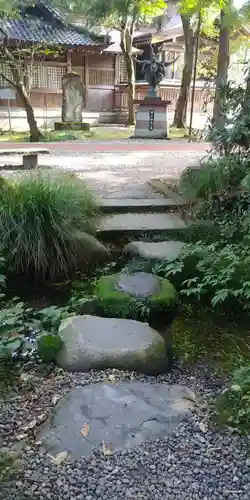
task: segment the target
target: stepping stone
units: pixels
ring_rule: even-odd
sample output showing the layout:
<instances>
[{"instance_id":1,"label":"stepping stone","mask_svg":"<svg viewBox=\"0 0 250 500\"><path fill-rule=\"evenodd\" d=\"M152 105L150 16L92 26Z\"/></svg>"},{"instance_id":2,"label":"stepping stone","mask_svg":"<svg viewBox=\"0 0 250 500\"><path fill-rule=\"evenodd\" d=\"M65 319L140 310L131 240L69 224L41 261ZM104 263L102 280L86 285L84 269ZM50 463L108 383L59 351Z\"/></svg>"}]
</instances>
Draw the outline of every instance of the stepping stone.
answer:
<instances>
[{"instance_id":1,"label":"stepping stone","mask_svg":"<svg viewBox=\"0 0 250 500\"><path fill-rule=\"evenodd\" d=\"M103 211L111 213L142 212L165 212L170 209L175 209L177 205L175 201L169 198L162 198L142 199L126 198L122 199L112 198L108 198L106 199L101 199L99 203Z\"/></svg>"},{"instance_id":2,"label":"stepping stone","mask_svg":"<svg viewBox=\"0 0 250 500\"><path fill-rule=\"evenodd\" d=\"M68 394L64 395L53 410L53 414L47 420L38 436L47 452L55 457L62 452L68 452L69 458L78 459L82 456L88 457L97 449L104 455L113 455L115 452L133 448L140 445L144 442L164 438L174 432L178 425L189 416L194 408L195 395L189 388L182 385L171 385L156 383L152 384L138 381L123 381L112 383L113 379L105 383L97 383L71 389Z\"/></svg>"},{"instance_id":3,"label":"stepping stone","mask_svg":"<svg viewBox=\"0 0 250 500\"><path fill-rule=\"evenodd\" d=\"M126 213L128 214L107 215L102 217L98 231L104 233L119 233L152 232L150 233L162 232L170 230L176 230L183 229L187 226L178 214L140 214Z\"/></svg>"},{"instance_id":4,"label":"stepping stone","mask_svg":"<svg viewBox=\"0 0 250 500\"><path fill-rule=\"evenodd\" d=\"M111 318L106 318L88 315L79 315L68 318L61 323L58 333L64 344L57 357L57 364L61 367L71 372L83 372L91 370L101 370L111 368L133 370L146 374L158 374L168 371L168 362L164 339L157 331L153 329L146 323L127 319ZM155 279L153 285L167 281L159 278L152 275L148 275ZM173 301L177 294L171 284L169 286L170 292L172 291ZM118 297L123 295L121 292Z\"/></svg>"},{"instance_id":5,"label":"stepping stone","mask_svg":"<svg viewBox=\"0 0 250 500\"><path fill-rule=\"evenodd\" d=\"M132 241L124 247L124 253L128 253L139 256L139 257L151 260L162 260L171 261L178 257L178 255L184 244L184 243L177 241L170 241L152 242L136 241Z\"/></svg>"}]
</instances>

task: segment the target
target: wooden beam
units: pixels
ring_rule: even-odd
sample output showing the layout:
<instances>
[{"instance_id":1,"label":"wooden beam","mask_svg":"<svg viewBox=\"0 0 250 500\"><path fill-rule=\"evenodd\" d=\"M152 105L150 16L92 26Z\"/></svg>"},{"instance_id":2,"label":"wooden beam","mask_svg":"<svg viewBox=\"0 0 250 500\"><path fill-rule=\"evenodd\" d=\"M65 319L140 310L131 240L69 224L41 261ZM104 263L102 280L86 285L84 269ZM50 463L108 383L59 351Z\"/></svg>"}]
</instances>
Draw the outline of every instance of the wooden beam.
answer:
<instances>
[{"instance_id":1,"label":"wooden beam","mask_svg":"<svg viewBox=\"0 0 250 500\"><path fill-rule=\"evenodd\" d=\"M85 54L84 57L84 63L85 61L84 67L85 65L84 77L85 95L86 109L87 107L88 96L89 82L89 63L88 54Z\"/></svg>"}]
</instances>

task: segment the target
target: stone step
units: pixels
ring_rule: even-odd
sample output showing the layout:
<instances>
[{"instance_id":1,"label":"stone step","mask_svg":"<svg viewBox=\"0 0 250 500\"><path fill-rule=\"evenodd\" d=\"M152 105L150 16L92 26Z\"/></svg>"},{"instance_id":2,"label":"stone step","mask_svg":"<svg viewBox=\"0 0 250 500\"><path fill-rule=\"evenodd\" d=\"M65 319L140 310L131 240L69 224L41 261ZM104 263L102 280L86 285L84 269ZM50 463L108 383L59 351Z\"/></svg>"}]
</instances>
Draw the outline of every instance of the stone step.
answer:
<instances>
[{"instance_id":1,"label":"stone step","mask_svg":"<svg viewBox=\"0 0 250 500\"><path fill-rule=\"evenodd\" d=\"M140 199L126 198L122 199L118 198L104 198L99 201L101 209L105 212L110 213L131 213L138 212L142 213L149 212L154 213L156 212L161 213L176 208L177 204L175 201L169 198L159 198L145 199L147 198Z\"/></svg>"},{"instance_id":2,"label":"stone step","mask_svg":"<svg viewBox=\"0 0 250 500\"><path fill-rule=\"evenodd\" d=\"M167 177L163 177L161 178L157 178L149 180L148 183L155 191L163 195L167 198L171 198L179 207L183 207L183 208L190 205L190 202L178 193L178 192L174 187L175 183L172 178Z\"/></svg>"},{"instance_id":3,"label":"stone step","mask_svg":"<svg viewBox=\"0 0 250 500\"><path fill-rule=\"evenodd\" d=\"M178 214L155 214L127 213L125 214L107 215L102 217L99 225L98 232L100 234L140 234L149 232L153 234L170 231L183 229L187 226Z\"/></svg>"},{"instance_id":4,"label":"stone step","mask_svg":"<svg viewBox=\"0 0 250 500\"><path fill-rule=\"evenodd\" d=\"M184 244L184 243L177 241L165 241L153 242L137 241L133 241L128 244L123 249L124 253L138 256L145 259L152 260L158 260L171 261L177 258Z\"/></svg>"}]
</instances>

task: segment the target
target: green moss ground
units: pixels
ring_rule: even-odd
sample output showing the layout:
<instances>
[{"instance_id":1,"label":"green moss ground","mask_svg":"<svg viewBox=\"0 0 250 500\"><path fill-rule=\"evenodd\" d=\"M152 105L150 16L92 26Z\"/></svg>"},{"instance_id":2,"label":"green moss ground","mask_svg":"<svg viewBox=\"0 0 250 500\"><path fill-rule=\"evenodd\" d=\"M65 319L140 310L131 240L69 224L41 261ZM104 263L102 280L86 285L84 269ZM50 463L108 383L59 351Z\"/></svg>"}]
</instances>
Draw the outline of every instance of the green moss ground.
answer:
<instances>
[{"instance_id":1,"label":"green moss ground","mask_svg":"<svg viewBox=\"0 0 250 500\"><path fill-rule=\"evenodd\" d=\"M102 127L91 127L90 131L78 131L74 130L56 131L54 130L42 131L44 136L40 142L56 142L67 141L82 140L109 141L127 139L134 133L134 127ZM29 133L25 131L15 132L14 130L12 133L8 132L4 132L0 137L0 142L29 142ZM175 139L180 139L185 138L185 133L184 129L180 129L170 128L170 138Z\"/></svg>"},{"instance_id":2,"label":"green moss ground","mask_svg":"<svg viewBox=\"0 0 250 500\"><path fill-rule=\"evenodd\" d=\"M197 305L192 307L183 305L176 318L168 331L173 341L174 349L180 359L192 364L198 361L209 362L213 366L225 372L230 372L239 361L245 359L250 361L250 345L249 318L246 316L231 317L233 316L215 314L208 310L198 309Z\"/></svg>"}]
</instances>

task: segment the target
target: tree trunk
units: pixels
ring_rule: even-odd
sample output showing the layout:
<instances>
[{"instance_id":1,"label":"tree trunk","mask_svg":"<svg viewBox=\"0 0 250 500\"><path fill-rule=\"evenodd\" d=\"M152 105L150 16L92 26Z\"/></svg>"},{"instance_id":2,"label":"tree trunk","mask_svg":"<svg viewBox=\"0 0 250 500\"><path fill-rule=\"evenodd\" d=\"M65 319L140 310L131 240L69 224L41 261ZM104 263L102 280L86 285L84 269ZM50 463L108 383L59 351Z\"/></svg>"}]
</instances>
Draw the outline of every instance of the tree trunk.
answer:
<instances>
[{"instance_id":1,"label":"tree trunk","mask_svg":"<svg viewBox=\"0 0 250 500\"><path fill-rule=\"evenodd\" d=\"M23 84L22 83L18 85L17 90L24 106L26 113L28 123L30 132L30 142L39 142L39 141L42 137L42 135L37 125L37 123L34 115L34 111L29 97Z\"/></svg>"},{"instance_id":2,"label":"tree trunk","mask_svg":"<svg viewBox=\"0 0 250 500\"><path fill-rule=\"evenodd\" d=\"M230 28L227 22L227 16L224 10L221 10L220 17L219 51L218 54L217 69L216 84L214 105L213 110L213 122L216 127L222 129L225 124L225 114L223 94L223 88L227 84L229 63L230 61L229 45L230 41Z\"/></svg>"},{"instance_id":3,"label":"tree trunk","mask_svg":"<svg viewBox=\"0 0 250 500\"><path fill-rule=\"evenodd\" d=\"M249 67L248 71L246 83L246 87L243 106L243 110L248 116L250 113L250 69Z\"/></svg>"},{"instance_id":4,"label":"tree trunk","mask_svg":"<svg viewBox=\"0 0 250 500\"><path fill-rule=\"evenodd\" d=\"M124 53L125 57L126 67L128 79L127 87L128 99L128 117L127 124L130 126L135 124L135 122L134 103L133 102L135 98L135 78L134 63L132 57L129 53Z\"/></svg>"},{"instance_id":5,"label":"tree trunk","mask_svg":"<svg viewBox=\"0 0 250 500\"><path fill-rule=\"evenodd\" d=\"M134 105L133 101L135 98L135 74L134 63L132 55L132 50L133 32L131 32L127 26L126 26L121 34L121 48L124 55L128 81L127 84L128 106L128 116L127 125L135 125L135 120Z\"/></svg>"},{"instance_id":6,"label":"tree trunk","mask_svg":"<svg viewBox=\"0 0 250 500\"><path fill-rule=\"evenodd\" d=\"M181 85L179 94L175 110L173 126L177 128L186 128L186 119L188 100L190 91L192 76L194 56L194 47L195 39L193 31L191 27L191 19L183 16L181 16L182 20L184 36L185 43L184 64L182 75Z\"/></svg>"}]
</instances>

